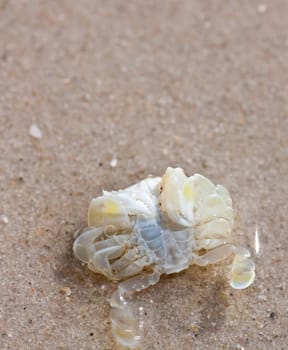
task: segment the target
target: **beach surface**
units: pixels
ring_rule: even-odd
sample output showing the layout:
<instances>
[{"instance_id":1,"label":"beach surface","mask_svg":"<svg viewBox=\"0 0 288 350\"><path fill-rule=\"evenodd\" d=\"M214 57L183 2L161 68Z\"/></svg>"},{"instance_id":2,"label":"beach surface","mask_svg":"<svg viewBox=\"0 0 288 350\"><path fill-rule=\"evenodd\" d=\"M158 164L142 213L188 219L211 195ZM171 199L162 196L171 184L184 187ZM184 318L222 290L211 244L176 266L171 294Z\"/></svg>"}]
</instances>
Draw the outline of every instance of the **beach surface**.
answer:
<instances>
[{"instance_id":1,"label":"beach surface","mask_svg":"<svg viewBox=\"0 0 288 350\"><path fill-rule=\"evenodd\" d=\"M72 256L72 246L75 232L86 225L87 210L90 200L107 190L124 188L150 175L162 176L168 166L181 166L188 175L200 173L228 188L232 196L236 213L235 242L249 248L256 265L256 279L251 287L242 291L231 290L228 282L229 260L207 268L193 266L182 273L162 277L158 284L132 297L131 306L144 308L144 325L143 350L238 349L246 350L287 349L288 319L288 238L287 234L288 192L288 1L275 0L262 3L257 1L173 0L162 1L86 0L0 0L0 332L0 349L16 350L109 350L114 348L109 331L109 299L117 285L90 271ZM257 233L259 244L254 240Z\"/></svg>"}]
</instances>

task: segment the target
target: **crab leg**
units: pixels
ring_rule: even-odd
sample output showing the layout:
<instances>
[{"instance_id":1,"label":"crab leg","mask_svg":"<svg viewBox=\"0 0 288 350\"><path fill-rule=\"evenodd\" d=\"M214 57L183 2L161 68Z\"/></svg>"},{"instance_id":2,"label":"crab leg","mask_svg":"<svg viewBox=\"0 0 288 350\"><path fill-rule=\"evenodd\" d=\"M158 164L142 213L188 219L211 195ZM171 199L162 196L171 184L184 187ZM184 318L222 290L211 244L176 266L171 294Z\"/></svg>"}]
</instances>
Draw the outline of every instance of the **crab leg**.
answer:
<instances>
[{"instance_id":1,"label":"crab leg","mask_svg":"<svg viewBox=\"0 0 288 350\"><path fill-rule=\"evenodd\" d=\"M124 269L123 270L118 272L117 275L121 279L122 279L133 276L139 273L143 270L143 267L148 265L149 264L148 260L146 256L143 257L135 261L128 266Z\"/></svg>"},{"instance_id":2,"label":"crab leg","mask_svg":"<svg viewBox=\"0 0 288 350\"><path fill-rule=\"evenodd\" d=\"M117 280L120 278L115 278L111 270L111 266L109 260L111 259L115 259L120 256L123 252L125 247L118 245L119 246L115 245L117 246L107 247L95 252L93 257L89 260L88 264L88 268L95 272L100 273L104 275L112 280Z\"/></svg>"},{"instance_id":3,"label":"crab leg","mask_svg":"<svg viewBox=\"0 0 288 350\"><path fill-rule=\"evenodd\" d=\"M134 316L125 298L137 291L140 291L158 282L160 278L160 272L156 270L151 274L134 277L119 284L118 289L113 294L110 301L111 309L110 315L111 323L112 333L118 345L125 349L134 349L139 343L143 326L140 314L140 318Z\"/></svg>"},{"instance_id":4,"label":"crab leg","mask_svg":"<svg viewBox=\"0 0 288 350\"><path fill-rule=\"evenodd\" d=\"M242 289L246 288L252 284L254 280L255 276L255 266L252 260L249 259L250 253L247 249L230 244L226 244L213 249L202 256L196 255L193 256L193 263L202 266L219 262L227 257L231 254L235 254L235 256L232 265L231 277L230 282L230 286L235 289Z\"/></svg>"},{"instance_id":5,"label":"crab leg","mask_svg":"<svg viewBox=\"0 0 288 350\"><path fill-rule=\"evenodd\" d=\"M248 258L250 255L249 251L243 248L239 248L231 244L226 244L221 246L220 246L213 249L209 251L205 254L200 256L195 254L194 256L193 254L193 263L201 266L205 266L209 264L213 264L218 262L224 259L230 255L234 253L234 254L237 253L242 256Z\"/></svg>"},{"instance_id":6,"label":"crab leg","mask_svg":"<svg viewBox=\"0 0 288 350\"><path fill-rule=\"evenodd\" d=\"M129 249L122 257L111 264L111 269L114 271L116 271L116 273L124 269L131 264L140 257L139 254L138 250L135 246L134 248Z\"/></svg>"},{"instance_id":7,"label":"crab leg","mask_svg":"<svg viewBox=\"0 0 288 350\"><path fill-rule=\"evenodd\" d=\"M94 246L94 242L105 232L105 228L103 227L89 227L82 231L82 232L75 241L73 245L73 251L76 257L80 260L85 263L88 263L90 259L93 255L95 251Z\"/></svg>"},{"instance_id":8,"label":"crab leg","mask_svg":"<svg viewBox=\"0 0 288 350\"><path fill-rule=\"evenodd\" d=\"M120 246L118 245L124 246L129 240L130 235L126 234L123 234L119 235L115 235L110 238L104 240L98 241L94 243L94 247L95 251L101 250L104 248L106 248L114 246Z\"/></svg>"},{"instance_id":9,"label":"crab leg","mask_svg":"<svg viewBox=\"0 0 288 350\"><path fill-rule=\"evenodd\" d=\"M101 273L113 280L118 280L122 278L114 273L114 269L110 262L110 260L116 259L120 257L125 250L125 245L129 239L129 235L122 235L114 236L108 239L100 241L94 244L94 248L93 255L90 259L88 263L88 267L95 272Z\"/></svg>"}]
</instances>

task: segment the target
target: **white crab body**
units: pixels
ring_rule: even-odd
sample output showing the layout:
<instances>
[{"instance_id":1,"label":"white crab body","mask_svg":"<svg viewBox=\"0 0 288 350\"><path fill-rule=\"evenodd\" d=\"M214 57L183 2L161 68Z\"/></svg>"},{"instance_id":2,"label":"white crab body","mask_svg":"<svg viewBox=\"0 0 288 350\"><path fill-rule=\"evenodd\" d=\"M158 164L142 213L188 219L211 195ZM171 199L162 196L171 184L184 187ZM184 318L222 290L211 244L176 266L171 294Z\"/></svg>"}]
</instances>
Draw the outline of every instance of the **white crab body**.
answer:
<instances>
[{"instance_id":1,"label":"white crab body","mask_svg":"<svg viewBox=\"0 0 288 350\"><path fill-rule=\"evenodd\" d=\"M150 258L151 263L158 267L158 270L163 273L169 274L178 272L189 267L192 261L193 241L193 234L192 230L172 231L163 225L160 218L152 218L150 219L144 218L139 220L138 220L135 229L135 237L136 244L138 244L141 250L147 254Z\"/></svg>"},{"instance_id":2,"label":"white crab body","mask_svg":"<svg viewBox=\"0 0 288 350\"><path fill-rule=\"evenodd\" d=\"M145 288L157 282L163 273L168 274L178 272L187 268L192 264L205 265L218 262L234 252L235 256L232 268L232 276L230 284L233 288L245 288L253 282L255 274L253 262L249 259L249 253L246 249L237 247L230 243L234 220L232 202L229 192L222 185L215 185L208 179L201 175L197 174L187 178L181 168L168 168L163 177L148 178L123 190L108 192L104 191L103 195L92 200L88 212L88 226L75 241L73 248L75 255L82 261L86 263L91 270L104 275L111 280L124 280L120 285L118 291L111 300L112 310L111 318L114 329L113 333L120 343L132 346L133 342L129 336L125 341L123 334L133 334L123 332L124 327L121 323L125 303L123 301L124 294ZM126 310L128 316L130 310Z\"/></svg>"}]
</instances>

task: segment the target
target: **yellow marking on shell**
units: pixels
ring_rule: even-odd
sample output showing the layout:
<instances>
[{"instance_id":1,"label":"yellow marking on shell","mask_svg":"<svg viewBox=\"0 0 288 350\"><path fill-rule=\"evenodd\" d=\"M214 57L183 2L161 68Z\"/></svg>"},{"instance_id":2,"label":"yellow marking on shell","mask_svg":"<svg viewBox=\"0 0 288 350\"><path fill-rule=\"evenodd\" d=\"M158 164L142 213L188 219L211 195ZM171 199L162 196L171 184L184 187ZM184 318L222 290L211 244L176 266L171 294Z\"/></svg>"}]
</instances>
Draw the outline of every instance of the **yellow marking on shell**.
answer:
<instances>
[{"instance_id":1,"label":"yellow marking on shell","mask_svg":"<svg viewBox=\"0 0 288 350\"><path fill-rule=\"evenodd\" d=\"M223 201L221 197L213 195L212 195L207 202L208 205L211 206L216 206L220 204L222 204Z\"/></svg>"},{"instance_id":2,"label":"yellow marking on shell","mask_svg":"<svg viewBox=\"0 0 288 350\"><path fill-rule=\"evenodd\" d=\"M196 198L196 193L193 189L190 183L186 183L184 186L183 191L184 196L187 201L190 202L194 202Z\"/></svg>"},{"instance_id":3,"label":"yellow marking on shell","mask_svg":"<svg viewBox=\"0 0 288 350\"><path fill-rule=\"evenodd\" d=\"M103 225L105 226L111 224L115 224L115 220L118 221L121 219L122 224L126 220L124 211L122 205L113 199L107 198L104 199L103 196L101 199L97 199L92 201L89 207L88 214L88 226L96 226Z\"/></svg>"},{"instance_id":4,"label":"yellow marking on shell","mask_svg":"<svg viewBox=\"0 0 288 350\"><path fill-rule=\"evenodd\" d=\"M108 215L117 215L121 214L121 209L120 205L116 202L110 199L106 199L106 201L102 204L104 204L102 208L101 209L101 213Z\"/></svg>"}]
</instances>

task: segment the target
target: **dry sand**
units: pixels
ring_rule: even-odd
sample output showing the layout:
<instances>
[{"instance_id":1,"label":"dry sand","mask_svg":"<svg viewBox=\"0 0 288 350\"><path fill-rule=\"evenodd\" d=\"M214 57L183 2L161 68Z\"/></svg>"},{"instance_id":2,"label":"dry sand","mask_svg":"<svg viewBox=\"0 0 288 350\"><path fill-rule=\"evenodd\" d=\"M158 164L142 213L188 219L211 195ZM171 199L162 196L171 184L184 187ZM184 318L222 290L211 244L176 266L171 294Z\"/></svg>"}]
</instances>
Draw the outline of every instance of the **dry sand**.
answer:
<instances>
[{"instance_id":1,"label":"dry sand","mask_svg":"<svg viewBox=\"0 0 288 350\"><path fill-rule=\"evenodd\" d=\"M232 291L227 282L225 264L206 269L193 267L181 274L162 278L157 285L137 295L132 303L145 309L145 337L142 349L172 350L209 349L287 349L288 313L287 213L288 181L288 0L275 0L264 3L249 0L235 1L182 1L42 0L0 0L0 216L0 270L1 276L0 349L112 350L108 320L109 308L107 300L116 286L104 278L90 272L73 257L71 249L74 232L84 225L89 200L104 188L108 190L122 188L140 180L150 174L161 175L167 166L182 166L188 174L199 172L230 188L239 216L235 230L236 240L250 247L257 265L257 279L252 287L244 291ZM256 226L260 236L260 252L255 255L254 240ZM28 131L34 123L40 129L35 133L41 138L33 138ZM117 158L117 166L111 167L113 157Z\"/></svg>"}]
</instances>

